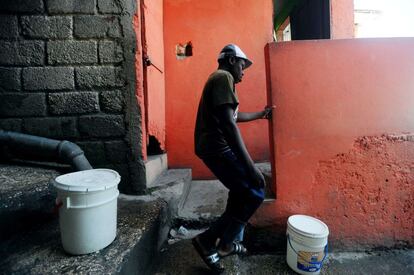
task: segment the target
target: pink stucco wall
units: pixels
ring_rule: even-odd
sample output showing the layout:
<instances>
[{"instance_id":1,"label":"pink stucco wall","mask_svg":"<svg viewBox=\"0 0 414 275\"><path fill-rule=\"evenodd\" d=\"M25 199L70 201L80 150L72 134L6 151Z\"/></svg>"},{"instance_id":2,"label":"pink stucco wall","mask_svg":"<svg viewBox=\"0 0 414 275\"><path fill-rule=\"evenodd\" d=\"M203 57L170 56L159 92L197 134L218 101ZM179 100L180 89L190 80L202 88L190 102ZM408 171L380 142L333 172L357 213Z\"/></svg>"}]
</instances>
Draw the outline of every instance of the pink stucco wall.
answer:
<instances>
[{"instance_id":1,"label":"pink stucco wall","mask_svg":"<svg viewBox=\"0 0 414 275\"><path fill-rule=\"evenodd\" d=\"M330 0L330 19L331 39L337 39L354 38L354 5L353 0Z\"/></svg>"},{"instance_id":2,"label":"pink stucco wall","mask_svg":"<svg viewBox=\"0 0 414 275\"><path fill-rule=\"evenodd\" d=\"M151 135L155 137L160 144L161 149L165 149L165 103L164 54L163 31L164 26L163 19L163 0L144 0L143 6L145 25L145 52L152 62L161 72L153 66L146 67L146 85L147 89L146 96L146 125L147 135Z\"/></svg>"},{"instance_id":3,"label":"pink stucco wall","mask_svg":"<svg viewBox=\"0 0 414 275\"><path fill-rule=\"evenodd\" d=\"M275 184L277 188L277 198L275 202L265 204L255 216L254 223L265 225L275 225L279 228L284 228L288 216L299 213L316 216L326 222L330 230L330 240L338 246L391 246L401 244L414 245L414 50L414 38L400 38L396 39L372 39L317 41L302 41L270 44L267 50L269 71L269 90L273 103L277 106L273 122L273 131Z\"/></svg>"},{"instance_id":4,"label":"pink stucco wall","mask_svg":"<svg viewBox=\"0 0 414 275\"><path fill-rule=\"evenodd\" d=\"M253 66L246 70L243 82L237 85L241 111L253 111L260 110L267 104L264 50L265 45L272 41L272 0L245 0L242 5L239 0L214 0L210 1L180 0L164 0L164 37L165 59L166 113L166 144L168 155L168 162L170 167L191 167L194 178L207 177L211 175L199 159L195 156L193 146L193 135L197 108L203 87L208 77L217 67L217 56L222 47L229 43L237 43L253 61ZM269 159L268 127L266 121L257 121L240 126L249 151L255 160L264 160ZM175 51L177 43L185 43L192 41L194 55L183 60L177 60Z\"/></svg>"}]
</instances>

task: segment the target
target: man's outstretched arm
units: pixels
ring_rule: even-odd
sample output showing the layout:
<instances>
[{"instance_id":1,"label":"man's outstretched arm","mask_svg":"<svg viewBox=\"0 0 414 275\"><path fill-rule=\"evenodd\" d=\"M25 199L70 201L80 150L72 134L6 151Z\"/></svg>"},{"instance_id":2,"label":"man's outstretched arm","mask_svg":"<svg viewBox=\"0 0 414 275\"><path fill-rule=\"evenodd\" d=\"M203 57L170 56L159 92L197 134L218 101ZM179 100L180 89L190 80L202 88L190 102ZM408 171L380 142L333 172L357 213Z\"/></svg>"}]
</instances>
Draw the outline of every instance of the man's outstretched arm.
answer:
<instances>
[{"instance_id":1,"label":"man's outstretched arm","mask_svg":"<svg viewBox=\"0 0 414 275\"><path fill-rule=\"evenodd\" d=\"M272 106L270 107L265 107L263 111L257 112L240 112L238 113L237 122L246 122L255 120L260 119L268 119L271 117L272 111L275 107L276 106Z\"/></svg>"}]
</instances>

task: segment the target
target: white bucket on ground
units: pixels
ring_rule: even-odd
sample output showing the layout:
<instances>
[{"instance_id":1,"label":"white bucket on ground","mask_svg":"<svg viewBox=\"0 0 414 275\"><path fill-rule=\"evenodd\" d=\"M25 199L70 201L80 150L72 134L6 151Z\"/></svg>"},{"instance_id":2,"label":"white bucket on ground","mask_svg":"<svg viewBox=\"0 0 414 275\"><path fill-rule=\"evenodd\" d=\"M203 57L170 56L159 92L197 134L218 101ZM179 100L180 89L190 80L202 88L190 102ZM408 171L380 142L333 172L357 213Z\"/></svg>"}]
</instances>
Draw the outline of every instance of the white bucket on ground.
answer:
<instances>
[{"instance_id":1,"label":"white bucket on ground","mask_svg":"<svg viewBox=\"0 0 414 275\"><path fill-rule=\"evenodd\" d=\"M293 215L288 218L287 233L287 263L294 271L300 274L319 274L328 252L328 240L329 230L327 225L318 219L304 215Z\"/></svg>"},{"instance_id":2,"label":"white bucket on ground","mask_svg":"<svg viewBox=\"0 0 414 275\"><path fill-rule=\"evenodd\" d=\"M109 245L116 238L117 222L117 198L119 194L117 186L120 181L120 175L115 171L107 169L94 169L65 174L58 177L54 180L53 184L57 190L57 203L60 202L59 215L59 219L62 243L64 250L71 254L77 255L91 253L101 249Z\"/></svg>"}]
</instances>

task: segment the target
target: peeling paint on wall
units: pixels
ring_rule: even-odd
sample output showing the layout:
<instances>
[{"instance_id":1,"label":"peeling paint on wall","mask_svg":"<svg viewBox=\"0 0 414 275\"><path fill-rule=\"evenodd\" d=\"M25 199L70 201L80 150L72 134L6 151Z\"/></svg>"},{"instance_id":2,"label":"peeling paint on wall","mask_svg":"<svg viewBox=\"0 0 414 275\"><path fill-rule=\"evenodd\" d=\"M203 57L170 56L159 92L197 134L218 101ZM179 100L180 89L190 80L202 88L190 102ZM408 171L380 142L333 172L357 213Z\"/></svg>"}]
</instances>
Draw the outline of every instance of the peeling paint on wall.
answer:
<instances>
[{"instance_id":1,"label":"peeling paint on wall","mask_svg":"<svg viewBox=\"0 0 414 275\"><path fill-rule=\"evenodd\" d=\"M390 246L398 244L412 244L414 239L413 231L414 225L414 134L410 135L396 135L366 136L358 138L355 142L352 150L347 153L342 153L330 160L320 162L315 178L312 192L315 212L316 216L322 217L329 226L332 233L337 242L346 244L359 245L382 242L384 246ZM364 236L364 238L355 238L355 236ZM394 236L387 238L383 236Z\"/></svg>"}]
</instances>

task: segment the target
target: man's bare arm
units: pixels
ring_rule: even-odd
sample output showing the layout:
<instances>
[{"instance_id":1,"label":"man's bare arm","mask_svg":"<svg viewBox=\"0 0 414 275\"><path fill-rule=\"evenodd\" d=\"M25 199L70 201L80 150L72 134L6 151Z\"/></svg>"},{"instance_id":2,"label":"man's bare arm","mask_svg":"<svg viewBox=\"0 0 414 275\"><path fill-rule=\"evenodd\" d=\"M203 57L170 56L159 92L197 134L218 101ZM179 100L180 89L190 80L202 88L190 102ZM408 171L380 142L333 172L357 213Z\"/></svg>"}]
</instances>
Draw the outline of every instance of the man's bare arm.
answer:
<instances>
[{"instance_id":1,"label":"man's bare arm","mask_svg":"<svg viewBox=\"0 0 414 275\"><path fill-rule=\"evenodd\" d=\"M272 111L275 107L276 106L272 106L270 107L265 107L263 111L257 112L240 112L238 113L237 122L246 122L255 120L260 119L269 119L271 116Z\"/></svg>"}]
</instances>

